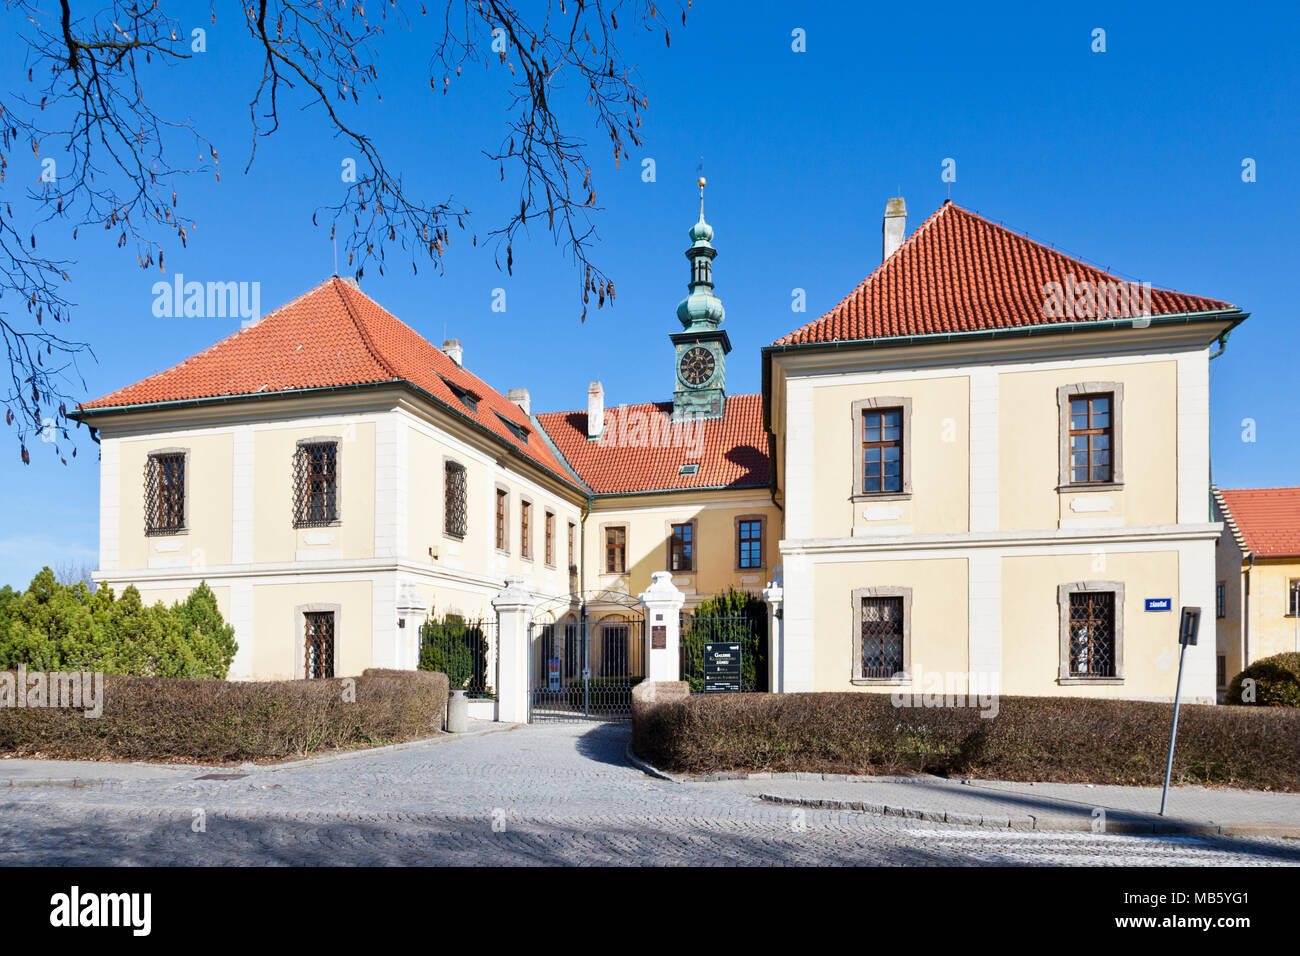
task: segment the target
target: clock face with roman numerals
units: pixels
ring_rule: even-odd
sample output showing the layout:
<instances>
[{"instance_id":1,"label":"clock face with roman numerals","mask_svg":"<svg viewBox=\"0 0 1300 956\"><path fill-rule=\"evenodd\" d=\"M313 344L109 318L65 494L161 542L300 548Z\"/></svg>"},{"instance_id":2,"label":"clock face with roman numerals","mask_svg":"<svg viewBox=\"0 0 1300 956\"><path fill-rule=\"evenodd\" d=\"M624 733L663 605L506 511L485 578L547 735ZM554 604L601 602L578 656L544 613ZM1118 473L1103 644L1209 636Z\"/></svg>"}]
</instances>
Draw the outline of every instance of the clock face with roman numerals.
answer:
<instances>
[{"instance_id":1,"label":"clock face with roman numerals","mask_svg":"<svg viewBox=\"0 0 1300 956\"><path fill-rule=\"evenodd\" d=\"M713 353L708 349L696 345L683 354L679 364L679 369L682 380L687 384L693 386L701 386L711 379L715 370L715 359Z\"/></svg>"}]
</instances>

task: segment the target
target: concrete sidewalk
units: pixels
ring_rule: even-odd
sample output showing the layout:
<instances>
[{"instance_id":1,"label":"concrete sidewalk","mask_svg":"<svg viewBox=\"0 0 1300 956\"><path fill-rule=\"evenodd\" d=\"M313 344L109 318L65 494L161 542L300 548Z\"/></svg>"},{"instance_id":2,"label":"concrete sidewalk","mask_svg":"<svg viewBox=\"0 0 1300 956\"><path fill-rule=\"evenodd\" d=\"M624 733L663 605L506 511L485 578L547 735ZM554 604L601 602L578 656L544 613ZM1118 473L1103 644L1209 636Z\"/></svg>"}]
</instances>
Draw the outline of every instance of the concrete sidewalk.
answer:
<instances>
[{"instance_id":1,"label":"concrete sidewalk","mask_svg":"<svg viewBox=\"0 0 1300 956\"><path fill-rule=\"evenodd\" d=\"M1182 786L1171 788L1166 817L1158 816L1161 788L1049 783L1023 783L975 780L958 781L931 777L899 778L853 778L836 775L793 774L787 775L754 775L737 779L693 780L678 778L687 788L706 788L748 793L771 803L857 811L938 822L999 828L1088 831L1111 833L1182 833L1287 837L1300 839L1300 794Z\"/></svg>"}]
</instances>

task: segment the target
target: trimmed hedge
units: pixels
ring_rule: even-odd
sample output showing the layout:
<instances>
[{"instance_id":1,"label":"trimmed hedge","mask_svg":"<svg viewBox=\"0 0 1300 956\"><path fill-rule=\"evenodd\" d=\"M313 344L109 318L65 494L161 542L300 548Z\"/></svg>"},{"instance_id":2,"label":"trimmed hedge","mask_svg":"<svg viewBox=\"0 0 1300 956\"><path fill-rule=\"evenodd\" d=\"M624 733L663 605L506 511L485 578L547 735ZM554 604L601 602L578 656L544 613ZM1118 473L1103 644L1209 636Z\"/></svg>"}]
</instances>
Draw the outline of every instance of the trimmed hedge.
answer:
<instances>
[{"instance_id":1,"label":"trimmed hedge","mask_svg":"<svg viewBox=\"0 0 1300 956\"><path fill-rule=\"evenodd\" d=\"M379 745L432 736L441 730L448 696L448 678L442 673L371 669L355 679L355 702L344 702L344 679L250 682L107 676L104 680L104 707L102 717L86 718L80 710L0 708L0 752L13 756L97 760L141 760L171 762L224 763L300 757L324 751Z\"/></svg>"},{"instance_id":2,"label":"trimmed hedge","mask_svg":"<svg viewBox=\"0 0 1300 956\"><path fill-rule=\"evenodd\" d=\"M1230 704L1300 708L1300 653L1286 652L1257 660L1232 680L1225 693L1225 703ZM1244 679L1251 679L1255 681L1253 700L1245 699L1242 686Z\"/></svg>"},{"instance_id":3,"label":"trimmed hedge","mask_svg":"<svg viewBox=\"0 0 1300 956\"><path fill-rule=\"evenodd\" d=\"M692 774L769 771L884 775L921 773L1006 780L1158 785L1163 781L1173 704L1084 698L1000 697L998 716L984 719L977 708L895 707L890 695L860 693L704 694L662 704L633 703L633 747L636 753L663 769ZM1184 705L1181 711L1173 780L1186 784L1223 784L1258 789L1300 791L1300 712L1285 709Z\"/></svg>"}]
</instances>

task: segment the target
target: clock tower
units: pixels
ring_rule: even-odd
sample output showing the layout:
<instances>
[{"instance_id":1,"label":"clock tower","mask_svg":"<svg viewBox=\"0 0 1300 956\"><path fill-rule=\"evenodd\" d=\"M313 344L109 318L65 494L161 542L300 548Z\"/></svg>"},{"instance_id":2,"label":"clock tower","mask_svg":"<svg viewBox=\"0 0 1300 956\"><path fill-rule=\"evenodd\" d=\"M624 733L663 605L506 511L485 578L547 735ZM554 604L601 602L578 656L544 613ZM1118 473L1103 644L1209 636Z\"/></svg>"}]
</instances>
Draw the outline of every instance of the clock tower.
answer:
<instances>
[{"instance_id":1,"label":"clock tower","mask_svg":"<svg viewBox=\"0 0 1300 956\"><path fill-rule=\"evenodd\" d=\"M691 267L689 294L677 307L677 316L684 330L669 335L675 346L675 366L676 378L673 406L673 419L691 416L721 417L725 407L725 358L731 349L727 333L720 328L725 316L723 305L714 293L711 264L717 252L712 245L713 229L704 219L704 189L706 181L702 176L698 182L700 190L700 212L698 220L688 232L693 244L685 253Z\"/></svg>"}]
</instances>

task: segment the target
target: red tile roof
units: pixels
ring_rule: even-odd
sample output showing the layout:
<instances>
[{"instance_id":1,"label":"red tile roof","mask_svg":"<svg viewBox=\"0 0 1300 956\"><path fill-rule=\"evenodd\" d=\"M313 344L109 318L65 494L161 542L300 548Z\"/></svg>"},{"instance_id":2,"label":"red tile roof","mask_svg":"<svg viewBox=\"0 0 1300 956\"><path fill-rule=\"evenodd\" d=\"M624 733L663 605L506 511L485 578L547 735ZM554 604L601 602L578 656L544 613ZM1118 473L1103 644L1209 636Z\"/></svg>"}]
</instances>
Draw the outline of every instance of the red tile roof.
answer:
<instances>
[{"instance_id":1,"label":"red tile roof","mask_svg":"<svg viewBox=\"0 0 1300 956\"><path fill-rule=\"evenodd\" d=\"M378 383L408 383L428 393L573 486L573 478L522 410L353 286L334 277L250 325L178 365L78 407L89 411L218 397L266 395L295 390ZM463 404L447 381L480 397L475 411ZM526 440L520 440L502 418L527 431Z\"/></svg>"},{"instance_id":2,"label":"red tile roof","mask_svg":"<svg viewBox=\"0 0 1300 956\"><path fill-rule=\"evenodd\" d=\"M671 423L672 403L648 403L606 409L606 429L602 440L587 440L587 411L545 413L536 416L566 459L596 494L604 494L700 488L766 486L770 480L767 438L763 429L761 395L751 394L728 396L723 417L673 427ZM697 474L680 475L681 465L698 463Z\"/></svg>"},{"instance_id":3,"label":"red tile roof","mask_svg":"<svg viewBox=\"0 0 1300 956\"><path fill-rule=\"evenodd\" d=\"M1246 550L1260 557L1300 556L1300 487L1216 490L1221 510Z\"/></svg>"},{"instance_id":4,"label":"red tile roof","mask_svg":"<svg viewBox=\"0 0 1300 956\"><path fill-rule=\"evenodd\" d=\"M948 201L918 228L880 267L823 317L777 340L775 346L1002 329L1080 321L1079 317L1045 315L1046 283L1064 282L1069 274L1075 283L1126 282L989 221ZM1165 290L1151 289L1151 315L1207 312L1234 309L1229 303Z\"/></svg>"}]
</instances>

